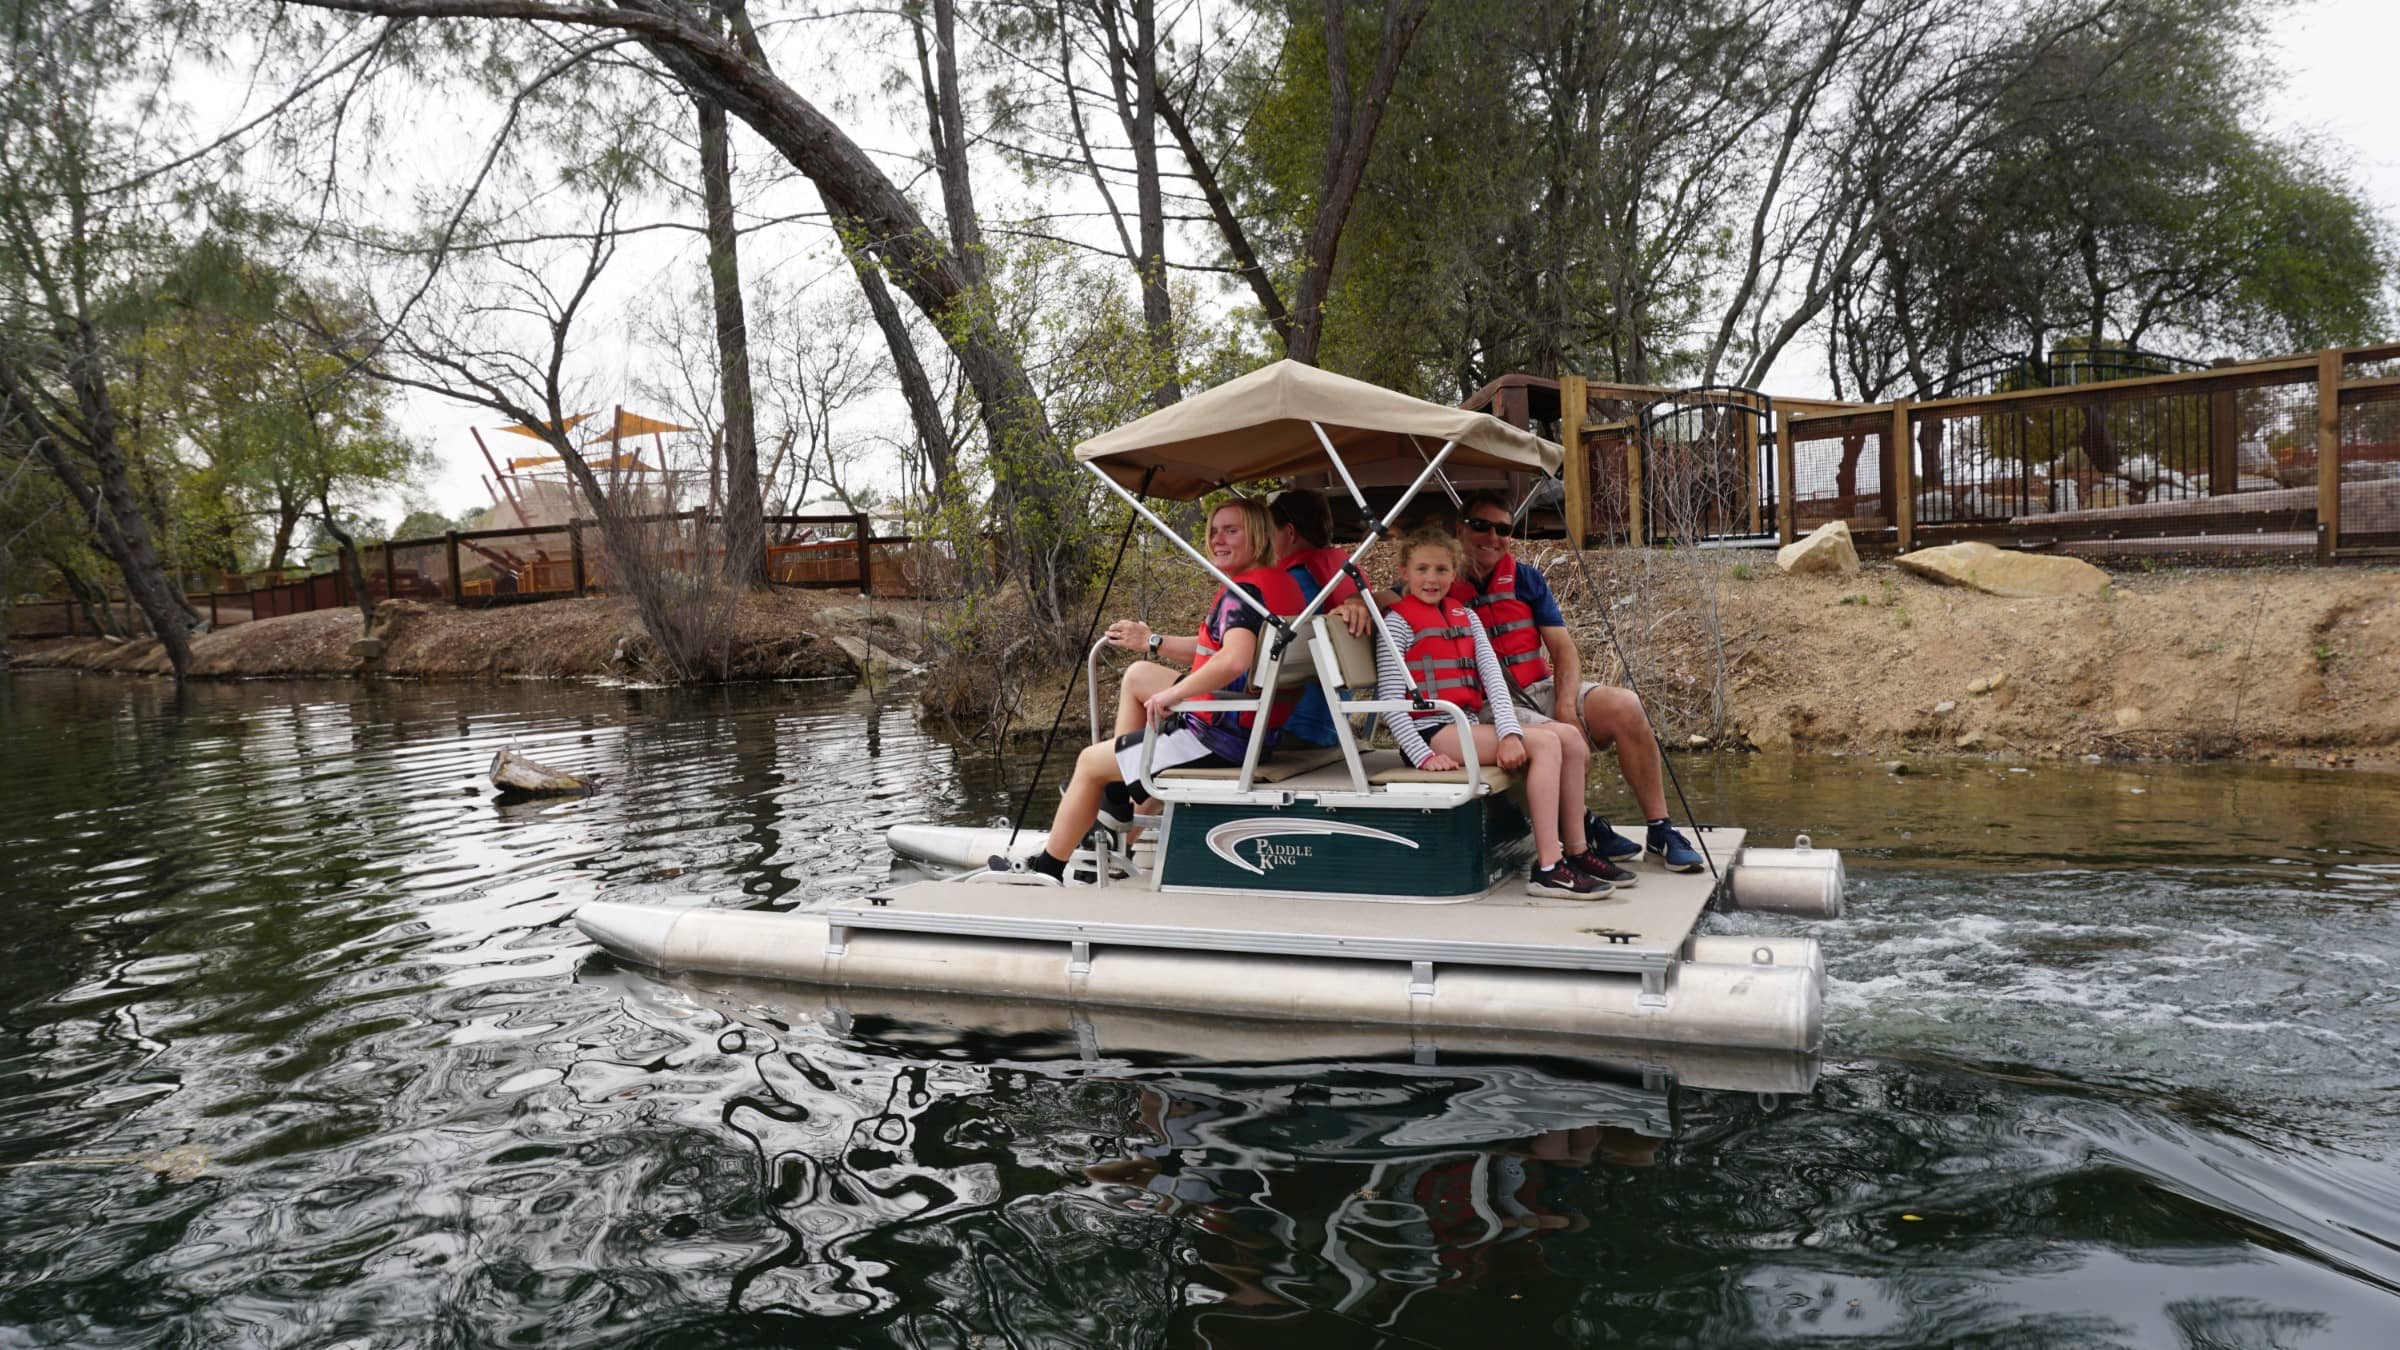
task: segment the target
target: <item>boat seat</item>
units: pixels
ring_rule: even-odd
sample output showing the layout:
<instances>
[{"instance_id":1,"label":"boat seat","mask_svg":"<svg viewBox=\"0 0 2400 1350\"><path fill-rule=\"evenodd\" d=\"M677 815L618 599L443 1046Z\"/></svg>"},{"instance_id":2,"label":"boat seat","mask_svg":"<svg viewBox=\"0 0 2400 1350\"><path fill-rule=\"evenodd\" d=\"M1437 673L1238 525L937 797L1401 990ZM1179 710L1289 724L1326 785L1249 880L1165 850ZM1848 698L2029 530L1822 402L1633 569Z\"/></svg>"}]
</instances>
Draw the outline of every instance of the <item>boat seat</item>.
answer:
<instances>
[{"instance_id":1,"label":"boat seat","mask_svg":"<svg viewBox=\"0 0 2400 1350\"><path fill-rule=\"evenodd\" d=\"M1466 770L1462 769L1437 772L1410 767L1398 749L1369 751L1362 757L1371 786L1405 783L1453 783L1466 781ZM1491 764L1481 765L1482 780L1496 793L1507 791L1515 781L1512 774Z\"/></svg>"},{"instance_id":2,"label":"boat seat","mask_svg":"<svg viewBox=\"0 0 2400 1350\"><path fill-rule=\"evenodd\" d=\"M1257 766L1253 775L1254 784L1275 784L1342 761L1341 749L1337 747L1294 747L1280 750ZM1239 776L1239 766L1185 767L1165 770L1156 775L1161 780L1181 780L1235 782Z\"/></svg>"},{"instance_id":3,"label":"boat seat","mask_svg":"<svg viewBox=\"0 0 2400 1350\"><path fill-rule=\"evenodd\" d=\"M1306 640L1310 629L1321 628L1331 637L1338 664L1337 684L1350 689L1373 690L1376 684L1376 665L1373 642L1367 635L1352 635L1343 624L1320 617L1301 630L1287 649L1275 683L1279 689L1315 683L1315 651ZM1261 641L1257 665L1251 674L1254 685L1261 680L1271 643Z\"/></svg>"}]
</instances>

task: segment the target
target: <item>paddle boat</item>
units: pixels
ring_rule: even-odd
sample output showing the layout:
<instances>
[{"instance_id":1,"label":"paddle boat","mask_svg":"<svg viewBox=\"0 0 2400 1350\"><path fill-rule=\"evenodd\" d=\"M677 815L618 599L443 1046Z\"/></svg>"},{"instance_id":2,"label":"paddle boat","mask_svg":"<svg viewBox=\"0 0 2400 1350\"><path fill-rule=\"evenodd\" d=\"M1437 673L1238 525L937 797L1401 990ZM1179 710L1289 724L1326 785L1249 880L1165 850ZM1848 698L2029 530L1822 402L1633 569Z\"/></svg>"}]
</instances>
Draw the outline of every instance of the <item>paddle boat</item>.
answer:
<instances>
[{"instance_id":1,"label":"paddle boat","mask_svg":"<svg viewBox=\"0 0 2400 1350\"><path fill-rule=\"evenodd\" d=\"M1844 872L1838 851L1753 847L1738 826L1693 827L1707 870L1687 875L1640 863L1639 884L1594 901L1526 895L1531 829L1506 771L1477 762L1468 735L1461 769L1428 773L1369 743L1351 721L1409 709L1468 721L1459 707L1414 689L1406 700L1375 699L1375 644L1392 645L1378 614L1365 638L1321 617L1329 586L1297 616L1269 615L1248 691L1187 701L1184 709L1261 712L1279 692L1315 683L1333 712L1334 746L1271 752L1269 718L1257 716L1241 764L1144 775L1164 811L1129 836L1097 827L1068 868L1077 885L1029 886L984 864L1038 848L1043 830L898 825L887 836L896 858L920 874L820 908L793 911L587 903L575 922L607 952L645 967L797 981L834 990L881 990L1410 1029L1413 1035L1477 1032L1809 1053L1821 1043L1824 964L1815 938L1702 932L1711 908L1829 919L1842 912ZM1557 478L1561 447L1485 414L1445 407L1286 360L1077 445L1078 465L1234 595L1249 598L1212 561L1156 516L1145 500L1189 501L1246 484L1318 473L1339 481L1370 524L1350 555L1352 568L1429 488L1457 496L1450 470L1492 470ZM1405 465L1414 478L1380 518L1368 506L1356 469ZM1094 739L1102 734L1096 688L1089 699Z\"/></svg>"}]
</instances>

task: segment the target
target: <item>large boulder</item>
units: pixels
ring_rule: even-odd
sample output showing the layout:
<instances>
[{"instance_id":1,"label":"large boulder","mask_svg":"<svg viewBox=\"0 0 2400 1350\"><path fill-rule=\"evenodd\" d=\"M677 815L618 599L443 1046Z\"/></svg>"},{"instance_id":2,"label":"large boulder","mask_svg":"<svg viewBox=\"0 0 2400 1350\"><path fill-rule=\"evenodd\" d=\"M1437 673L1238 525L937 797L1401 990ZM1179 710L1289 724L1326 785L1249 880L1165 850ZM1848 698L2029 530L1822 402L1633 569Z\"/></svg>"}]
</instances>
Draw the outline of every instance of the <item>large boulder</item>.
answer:
<instances>
[{"instance_id":1,"label":"large boulder","mask_svg":"<svg viewBox=\"0 0 2400 1350\"><path fill-rule=\"evenodd\" d=\"M2100 594L2110 587L2106 572L2078 559L2001 550L1977 540L1921 550L1897 558L1903 569L1939 582L1969 587L1992 595L2021 598Z\"/></svg>"},{"instance_id":2,"label":"large boulder","mask_svg":"<svg viewBox=\"0 0 2400 1350\"><path fill-rule=\"evenodd\" d=\"M1834 520L1820 527L1805 537L1779 549L1776 558L1777 566L1786 573L1797 574L1828 572L1855 576L1861 567L1846 521Z\"/></svg>"}]
</instances>

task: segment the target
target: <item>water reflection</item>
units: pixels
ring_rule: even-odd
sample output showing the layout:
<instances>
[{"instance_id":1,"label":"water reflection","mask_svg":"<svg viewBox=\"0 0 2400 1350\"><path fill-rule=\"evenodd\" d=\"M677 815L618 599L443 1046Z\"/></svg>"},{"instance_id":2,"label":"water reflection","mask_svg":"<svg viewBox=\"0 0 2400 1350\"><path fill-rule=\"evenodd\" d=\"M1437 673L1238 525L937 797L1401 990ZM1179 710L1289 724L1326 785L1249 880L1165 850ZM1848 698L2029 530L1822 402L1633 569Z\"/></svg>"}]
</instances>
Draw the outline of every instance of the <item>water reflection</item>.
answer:
<instances>
[{"instance_id":1,"label":"water reflection","mask_svg":"<svg viewBox=\"0 0 2400 1350\"><path fill-rule=\"evenodd\" d=\"M2400 961L2400 803L2389 780L2280 772L1944 765L1899 784L1864 762L1705 761L1686 780L1705 809L1851 851L1855 912L1828 929L1832 1061L1748 1066L1685 1052L1577 1058L1574 1047L1370 1028L1245 1026L1120 1011L855 1002L785 987L663 980L598 961L565 919L586 898L665 904L820 904L882 874L881 830L902 818L981 823L1006 809L1009 765L935 741L868 693L787 686L696 693L559 686L253 685L200 688L179 716L146 681L0 678L0 921L10 936L0 988L0 1343L1149 1345L1650 1344L2378 1344L2400 1282L2393 962ZM492 751L508 743L611 786L575 801L501 808L479 786ZM196 1172L142 1165L180 1148Z\"/></svg>"}]
</instances>

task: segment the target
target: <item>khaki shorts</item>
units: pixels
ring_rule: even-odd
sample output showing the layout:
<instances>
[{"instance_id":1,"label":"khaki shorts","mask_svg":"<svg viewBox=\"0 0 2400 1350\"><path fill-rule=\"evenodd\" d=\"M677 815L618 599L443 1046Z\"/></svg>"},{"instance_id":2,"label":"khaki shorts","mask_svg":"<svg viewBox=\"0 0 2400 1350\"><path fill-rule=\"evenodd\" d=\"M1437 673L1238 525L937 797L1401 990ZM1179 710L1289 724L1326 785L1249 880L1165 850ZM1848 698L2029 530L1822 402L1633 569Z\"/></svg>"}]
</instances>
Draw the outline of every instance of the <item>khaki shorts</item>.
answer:
<instances>
[{"instance_id":1,"label":"khaki shorts","mask_svg":"<svg viewBox=\"0 0 2400 1350\"><path fill-rule=\"evenodd\" d=\"M1516 713L1522 723L1549 723L1557 720L1549 714L1554 701L1555 677L1547 677L1517 692ZM1584 681L1581 685L1576 704L1577 716L1574 720L1580 725L1582 701L1593 690L1605 687L1598 682Z\"/></svg>"}]
</instances>

